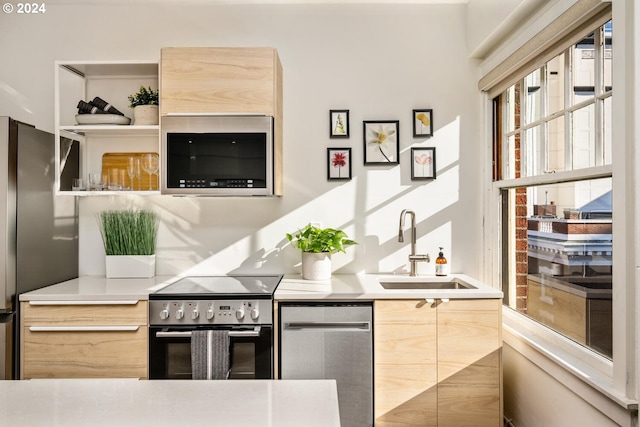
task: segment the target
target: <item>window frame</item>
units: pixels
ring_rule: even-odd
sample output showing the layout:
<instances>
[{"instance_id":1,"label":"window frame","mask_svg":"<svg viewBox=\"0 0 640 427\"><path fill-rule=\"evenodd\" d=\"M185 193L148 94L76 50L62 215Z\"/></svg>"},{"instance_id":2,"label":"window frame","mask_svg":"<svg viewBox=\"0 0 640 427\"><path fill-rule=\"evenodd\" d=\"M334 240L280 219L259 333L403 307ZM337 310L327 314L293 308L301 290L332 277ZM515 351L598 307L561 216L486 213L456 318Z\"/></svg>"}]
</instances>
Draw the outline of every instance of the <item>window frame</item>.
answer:
<instances>
[{"instance_id":1,"label":"window frame","mask_svg":"<svg viewBox=\"0 0 640 427\"><path fill-rule=\"evenodd\" d=\"M505 340L517 346L520 353L527 353L531 361L543 355L544 363L554 365L543 368L548 371L560 369L558 376L567 377L562 372L570 371L577 382L574 387L580 396L589 395L588 401L594 402L605 397L619 404L619 410L637 410L639 404L633 398L637 385L635 381L635 366L636 356L634 340L623 339L635 335L633 301L627 301L627 297L636 295L630 288L635 285L633 260L626 257L624 249L635 245L633 237L627 238L624 227L633 221L633 213L614 212L614 261L612 275L614 299L613 323L614 355L610 360L544 326L507 306L503 306ZM529 177L498 180L503 172L501 165L494 160L491 151L498 145L505 146L504 140L489 136L487 164L494 177L488 176L488 187L486 216L491 219L485 234L490 254L487 260L489 268L487 276L493 283L502 283L502 265L504 255L501 249L503 240L502 191L513 188L611 177L613 190L629 191L630 168L617 166L626 160L617 148L629 143L623 140L611 140L612 163L608 165L598 164L592 167ZM553 117L567 114L592 103L605 107L604 99L612 95L612 88L595 86L595 97L571 106L570 112L564 110ZM497 95L485 89L484 100L488 133L495 132L498 125L493 118L496 107L492 99ZM604 126L599 126L596 147L601 153L604 141ZM614 197L614 211L625 204ZM518 131L534 126L536 123L523 123ZM607 402L600 400L599 407L610 406ZM565 105L571 100L565 94ZM603 394L594 395L594 389ZM565 86L565 90L571 91L572 87ZM613 102L620 106L622 100ZM547 122L553 118L543 117ZM616 175L612 172L616 164ZM602 118L602 112L595 111ZM522 77L514 81L524 81ZM607 159L599 155L597 159Z\"/></svg>"}]
</instances>

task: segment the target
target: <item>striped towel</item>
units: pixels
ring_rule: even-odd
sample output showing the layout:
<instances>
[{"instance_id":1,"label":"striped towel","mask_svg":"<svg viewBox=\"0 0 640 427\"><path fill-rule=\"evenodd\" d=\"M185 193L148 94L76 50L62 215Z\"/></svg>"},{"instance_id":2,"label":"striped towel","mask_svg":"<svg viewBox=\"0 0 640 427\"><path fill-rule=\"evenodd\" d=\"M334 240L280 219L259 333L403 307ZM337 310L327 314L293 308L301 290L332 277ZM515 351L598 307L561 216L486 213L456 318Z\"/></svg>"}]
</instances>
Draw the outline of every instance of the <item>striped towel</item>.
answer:
<instances>
[{"instance_id":1,"label":"striped towel","mask_svg":"<svg viewBox=\"0 0 640 427\"><path fill-rule=\"evenodd\" d=\"M230 340L228 331L224 330L198 330L191 333L191 349L192 379L197 380L222 379L227 379L229 374L230 364L229 350Z\"/></svg>"}]
</instances>

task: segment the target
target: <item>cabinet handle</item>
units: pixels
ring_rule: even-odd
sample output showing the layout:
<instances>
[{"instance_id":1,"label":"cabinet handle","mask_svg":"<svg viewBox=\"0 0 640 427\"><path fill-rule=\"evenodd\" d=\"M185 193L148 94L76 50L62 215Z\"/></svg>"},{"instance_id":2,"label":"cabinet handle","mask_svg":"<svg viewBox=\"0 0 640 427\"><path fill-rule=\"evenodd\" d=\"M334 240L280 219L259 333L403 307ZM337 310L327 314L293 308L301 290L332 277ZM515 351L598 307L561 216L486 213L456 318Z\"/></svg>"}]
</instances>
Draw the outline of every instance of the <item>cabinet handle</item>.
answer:
<instances>
[{"instance_id":1,"label":"cabinet handle","mask_svg":"<svg viewBox=\"0 0 640 427\"><path fill-rule=\"evenodd\" d=\"M141 326L30 326L29 330L33 332L87 332L98 331L96 332L105 331L137 331Z\"/></svg>"},{"instance_id":2,"label":"cabinet handle","mask_svg":"<svg viewBox=\"0 0 640 427\"><path fill-rule=\"evenodd\" d=\"M440 300L444 303L448 303L449 302L449 298L443 298Z\"/></svg>"},{"instance_id":3,"label":"cabinet handle","mask_svg":"<svg viewBox=\"0 0 640 427\"><path fill-rule=\"evenodd\" d=\"M133 305L137 304L140 300L106 300L102 301L98 300L61 300L33 301L34 300L27 302L31 305L37 306L72 305Z\"/></svg>"},{"instance_id":4,"label":"cabinet handle","mask_svg":"<svg viewBox=\"0 0 640 427\"><path fill-rule=\"evenodd\" d=\"M433 304L435 301L435 299L433 298L427 298L426 301L428 304Z\"/></svg>"},{"instance_id":5,"label":"cabinet handle","mask_svg":"<svg viewBox=\"0 0 640 427\"><path fill-rule=\"evenodd\" d=\"M289 330L302 330L307 329L318 330L353 331L355 330L360 331L371 331L370 322L286 322L284 325L284 329Z\"/></svg>"}]
</instances>

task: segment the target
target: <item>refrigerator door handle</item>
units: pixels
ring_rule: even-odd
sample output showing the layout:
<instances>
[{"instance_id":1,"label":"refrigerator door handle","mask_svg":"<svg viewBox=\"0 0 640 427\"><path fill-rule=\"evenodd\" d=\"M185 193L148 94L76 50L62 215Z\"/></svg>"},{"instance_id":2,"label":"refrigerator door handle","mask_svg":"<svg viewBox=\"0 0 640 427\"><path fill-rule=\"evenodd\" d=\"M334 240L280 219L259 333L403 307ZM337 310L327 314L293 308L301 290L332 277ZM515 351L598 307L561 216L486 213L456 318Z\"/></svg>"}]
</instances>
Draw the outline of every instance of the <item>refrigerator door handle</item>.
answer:
<instances>
[{"instance_id":1,"label":"refrigerator door handle","mask_svg":"<svg viewBox=\"0 0 640 427\"><path fill-rule=\"evenodd\" d=\"M15 311L7 309L0 309L0 324L2 324L11 323L15 314Z\"/></svg>"}]
</instances>

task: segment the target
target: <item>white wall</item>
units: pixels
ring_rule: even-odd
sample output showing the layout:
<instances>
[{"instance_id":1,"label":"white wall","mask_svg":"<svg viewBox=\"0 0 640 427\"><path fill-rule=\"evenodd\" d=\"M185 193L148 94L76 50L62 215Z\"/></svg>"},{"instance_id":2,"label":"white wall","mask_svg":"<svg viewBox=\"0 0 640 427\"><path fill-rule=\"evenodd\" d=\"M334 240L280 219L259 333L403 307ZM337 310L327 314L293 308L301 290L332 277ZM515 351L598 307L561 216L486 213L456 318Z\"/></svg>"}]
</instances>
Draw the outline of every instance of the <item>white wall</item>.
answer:
<instances>
[{"instance_id":1,"label":"white wall","mask_svg":"<svg viewBox=\"0 0 640 427\"><path fill-rule=\"evenodd\" d=\"M290 273L298 271L299 253L285 244L284 233L315 220L324 226L341 227L362 244L332 258L337 272L383 272L407 270L408 244L397 243L398 218L403 207L416 210L418 223L418 252L436 255L438 246L444 246L454 272L465 272L479 277L482 227L480 198L481 152L476 64L467 59L465 45L465 5L207 5L200 2L161 2L151 5L140 2L110 4L48 1L46 14L34 16L0 15L0 113L53 131L53 64L55 60L158 59L161 46L271 46L278 49L284 71L284 150L285 172L284 197L277 199L228 199L174 198L166 196L97 197L80 199L80 275L104 274L103 252L94 213L111 207L142 206L155 208L162 216L158 247L157 274L174 274L191 268L201 272L265 271ZM401 157L400 166L381 167L363 166L362 120L400 120ZM410 150L411 146L436 146L438 177L434 182L410 182ZM353 181L347 182L326 180L326 147L353 147ZM413 108L434 108L435 136L427 140L412 138L411 116ZM351 111L351 139L330 141L328 134L329 108ZM420 267L421 272L433 272L433 263Z\"/></svg>"}]
</instances>

